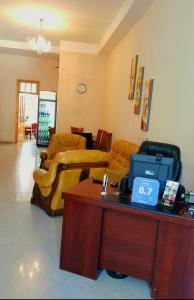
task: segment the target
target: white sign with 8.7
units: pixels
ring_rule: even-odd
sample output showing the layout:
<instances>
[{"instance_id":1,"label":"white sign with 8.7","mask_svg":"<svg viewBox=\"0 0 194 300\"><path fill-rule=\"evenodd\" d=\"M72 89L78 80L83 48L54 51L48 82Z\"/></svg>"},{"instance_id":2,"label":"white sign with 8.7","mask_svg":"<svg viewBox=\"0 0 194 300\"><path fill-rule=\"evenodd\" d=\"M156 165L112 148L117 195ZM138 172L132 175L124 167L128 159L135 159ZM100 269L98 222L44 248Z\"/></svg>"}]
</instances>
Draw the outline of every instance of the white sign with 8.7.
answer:
<instances>
[{"instance_id":1,"label":"white sign with 8.7","mask_svg":"<svg viewBox=\"0 0 194 300\"><path fill-rule=\"evenodd\" d=\"M151 194L153 190L153 188L149 187L147 187L147 191L146 192L146 188L143 187L145 186L140 186L139 188L139 192L140 194L149 195L147 196L151 195Z\"/></svg>"}]
</instances>

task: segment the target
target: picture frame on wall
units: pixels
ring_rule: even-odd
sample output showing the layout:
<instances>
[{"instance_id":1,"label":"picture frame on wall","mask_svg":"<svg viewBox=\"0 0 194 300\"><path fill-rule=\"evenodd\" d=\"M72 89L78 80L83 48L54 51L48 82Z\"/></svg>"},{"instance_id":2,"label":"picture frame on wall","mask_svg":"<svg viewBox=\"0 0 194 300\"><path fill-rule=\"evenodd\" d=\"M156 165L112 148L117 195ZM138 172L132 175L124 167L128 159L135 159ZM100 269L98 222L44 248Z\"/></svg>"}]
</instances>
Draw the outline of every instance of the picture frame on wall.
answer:
<instances>
[{"instance_id":1,"label":"picture frame on wall","mask_svg":"<svg viewBox=\"0 0 194 300\"><path fill-rule=\"evenodd\" d=\"M129 86L128 99L132 100L134 99L135 87L136 77L137 69L138 59L138 55L136 55L132 57L130 71L130 81Z\"/></svg>"},{"instance_id":2,"label":"picture frame on wall","mask_svg":"<svg viewBox=\"0 0 194 300\"><path fill-rule=\"evenodd\" d=\"M141 129L144 131L148 131L149 125L150 116L151 104L153 89L154 79L150 79L145 82L145 90L144 99L142 115L141 122Z\"/></svg>"},{"instance_id":3,"label":"picture frame on wall","mask_svg":"<svg viewBox=\"0 0 194 300\"><path fill-rule=\"evenodd\" d=\"M134 108L134 113L136 114L140 114L141 101L142 97L143 83L144 71L144 67L142 66L141 65L138 69L137 75L137 79L135 89L134 101L135 99Z\"/></svg>"}]
</instances>

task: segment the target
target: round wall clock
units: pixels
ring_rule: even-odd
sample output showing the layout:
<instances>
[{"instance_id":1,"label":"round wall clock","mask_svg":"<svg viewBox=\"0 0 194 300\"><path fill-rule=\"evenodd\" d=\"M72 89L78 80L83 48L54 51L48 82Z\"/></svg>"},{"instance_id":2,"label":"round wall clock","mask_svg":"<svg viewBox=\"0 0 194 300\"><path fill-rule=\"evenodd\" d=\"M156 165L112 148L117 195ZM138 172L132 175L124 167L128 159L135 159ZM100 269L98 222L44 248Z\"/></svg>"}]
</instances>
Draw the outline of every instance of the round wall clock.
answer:
<instances>
[{"instance_id":1,"label":"round wall clock","mask_svg":"<svg viewBox=\"0 0 194 300\"><path fill-rule=\"evenodd\" d=\"M87 91L87 87L86 84L82 83L79 83L77 87L77 92L83 94L81 93L85 93Z\"/></svg>"}]
</instances>

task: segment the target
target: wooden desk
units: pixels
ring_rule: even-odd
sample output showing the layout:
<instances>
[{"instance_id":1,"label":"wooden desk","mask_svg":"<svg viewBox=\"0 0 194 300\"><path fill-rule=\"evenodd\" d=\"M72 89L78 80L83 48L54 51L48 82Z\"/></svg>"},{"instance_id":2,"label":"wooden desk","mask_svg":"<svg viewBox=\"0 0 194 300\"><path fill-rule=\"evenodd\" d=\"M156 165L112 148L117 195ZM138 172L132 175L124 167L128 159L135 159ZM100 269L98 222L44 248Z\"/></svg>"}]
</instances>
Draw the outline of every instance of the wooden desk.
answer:
<instances>
[{"instance_id":1,"label":"wooden desk","mask_svg":"<svg viewBox=\"0 0 194 300\"><path fill-rule=\"evenodd\" d=\"M101 185L97 184L93 184L91 179L87 179L67 191L63 193L64 203L64 210L63 227L61 245L60 268L93 279L97 279L100 269L108 269L119 272L145 280L151 283L153 298L190 299L194 299L194 219L186 216L169 216L117 205L102 202L100 193L101 189ZM109 193L112 189L109 187Z\"/></svg>"}]
</instances>

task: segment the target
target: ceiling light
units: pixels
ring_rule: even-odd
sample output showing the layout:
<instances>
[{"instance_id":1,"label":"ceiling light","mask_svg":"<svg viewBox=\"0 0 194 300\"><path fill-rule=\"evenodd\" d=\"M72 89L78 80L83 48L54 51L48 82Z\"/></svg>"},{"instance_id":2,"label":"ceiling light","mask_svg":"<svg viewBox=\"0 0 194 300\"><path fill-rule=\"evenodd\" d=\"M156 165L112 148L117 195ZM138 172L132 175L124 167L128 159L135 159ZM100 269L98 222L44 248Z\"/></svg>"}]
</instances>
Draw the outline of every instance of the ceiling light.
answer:
<instances>
[{"instance_id":1,"label":"ceiling light","mask_svg":"<svg viewBox=\"0 0 194 300\"><path fill-rule=\"evenodd\" d=\"M46 41L42 34L42 30L43 18L41 18L40 21L40 33L37 38L28 39L28 42L29 48L35 51L40 55L43 53L46 53L50 51L51 47L51 43L50 41Z\"/></svg>"}]
</instances>

